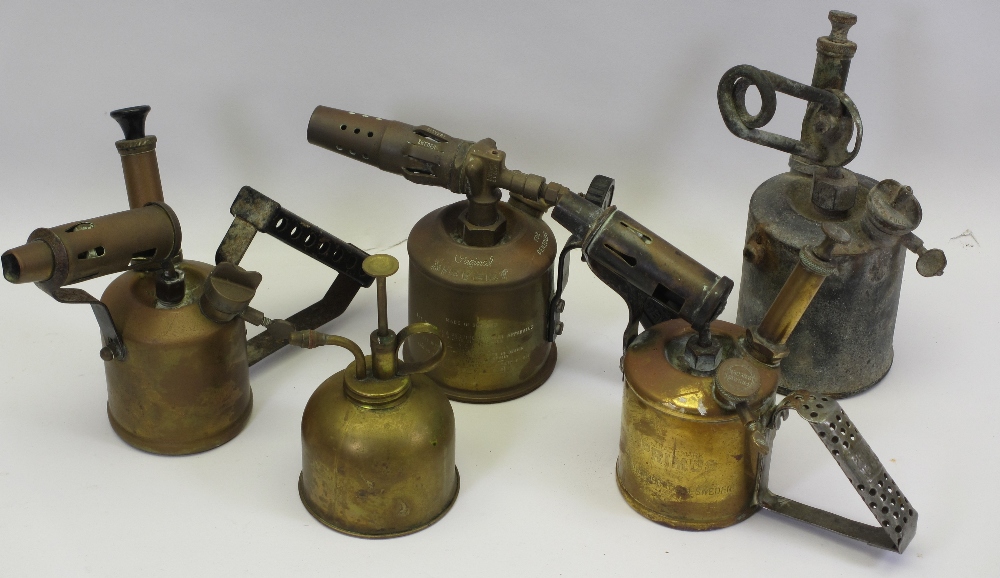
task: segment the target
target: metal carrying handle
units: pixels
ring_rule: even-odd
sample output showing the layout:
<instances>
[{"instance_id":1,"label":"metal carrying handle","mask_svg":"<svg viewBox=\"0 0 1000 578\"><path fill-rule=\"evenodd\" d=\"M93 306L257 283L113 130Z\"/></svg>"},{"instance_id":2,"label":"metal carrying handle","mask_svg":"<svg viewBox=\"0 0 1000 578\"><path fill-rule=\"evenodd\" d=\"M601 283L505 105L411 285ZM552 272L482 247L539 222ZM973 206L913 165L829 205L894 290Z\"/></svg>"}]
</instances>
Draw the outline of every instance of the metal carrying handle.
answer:
<instances>
[{"instance_id":1,"label":"metal carrying handle","mask_svg":"<svg viewBox=\"0 0 1000 578\"><path fill-rule=\"evenodd\" d=\"M404 327L396 336L396 347L394 353L397 358L397 365L396 376L402 376L429 372L443 360L445 353L445 346L438 329L435 325L424 322L419 322ZM418 334L434 336L439 345L434 355L424 360L416 362L410 362L402 361L399 357L399 350L405 340Z\"/></svg>"},{"instance_id":2,"label":"metal carrying handle","mask_svg":"<svg viewBox=\"0 0 1000 578\"><path fill-rule=\"evenodd\" d=\"M843 166L851 162L859 152L863 135L863 126L859 111L854 103L844 92L834 89L825 90L797 82L780 75L748 65L738 65L728 70L720 80L717 95L721 115L728 129L739 138L785 152L803 157L823 166ZM855 143L852 150L831 150L819 143L812 144L759 129L771 121L776 110L776 91L820 105L831 113L845 109L853 123L855 134ZM755 115L750 115L745 104L746 91L751 85L757 87L761 100L761 110Z\"/></svg>"},{"instance_id":3,"label":"metal carrying handle","mask_svg":"<svg viewBox=\"0 0 1000 578\"><path fill-rule=\"evenodd\" d=\"M757 499L761 506L781 514L815 525L873 546L902 553L912 539L916 531L918 514L886 471L882 464L837 402L829 397L817 396L803 390L790 393L774 410L767 426L768 442L770 446L782 420L787 418L789 411L793 409L810 424L880 524L876 526L867 525L775 494L767 488L767 468L769 464L769 455L762 456L761 473Z\"/></svg>"},{"instance_id":4,"label":"metal carrying handle","mask_svg":"<svg viewBox=\"0 0 1000 578\"><path fill-rule=\"evenodd\" d=\"M216 252L216 264L227 261L238 266L258 231L271 236L339 273L321 300L286 318L295 329L315 329L340 316L350 304L361 288L371 286L375 280L361 269L361 264L369 254L351 244L345 242L304 220L264 194L245 185L239 192L229 210L235 218ZM278 332L270 328L249 340L247 344L248 361L251 366L283 347L287 342L283 334L287 327L283 324Z\"/></svg>"}]
</instances>

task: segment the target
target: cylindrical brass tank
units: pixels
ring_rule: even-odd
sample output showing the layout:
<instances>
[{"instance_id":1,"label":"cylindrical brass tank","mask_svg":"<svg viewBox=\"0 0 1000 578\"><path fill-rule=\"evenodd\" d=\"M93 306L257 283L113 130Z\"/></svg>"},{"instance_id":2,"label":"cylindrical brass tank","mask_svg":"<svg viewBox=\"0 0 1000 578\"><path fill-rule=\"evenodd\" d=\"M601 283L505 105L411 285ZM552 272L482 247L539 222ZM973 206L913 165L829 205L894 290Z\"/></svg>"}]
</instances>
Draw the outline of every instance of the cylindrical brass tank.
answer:
<instances>
[{"instance_id":1,"label":"cylindrical brass tank","mask_svg":"<svg viewBox=\"0 0 1000 578\"><path fill-rule=\"evenodd\" d=\"M674 319L654 326L638 336L625 353L623 364L625 382L619 459L617 465L617 479L620 492L631 507L647 518L677 528L692 530L708 530L732 525L746 518L758 509L755 498L760 453L739 414L721 406L713 395L713 373L692 372L685 363L684 352L688 338L698 338L695 332L684 320ZM721 321L711 323L712 334L721 342L723 358L743 357L757 368L761 377L761 388L757 398L764 401L764 409L773 406L778 377L778 368L760 362L745 354L738 343L747 331L742 327Z\"/></svg>"},{"instance_id":2,"label":"cylindrical brass tank","mask_svg":"<svg viewBox=\"0 0 1000 578\"><path fill-rule=\"evenodd\" d=\"M347 394L348 381L356 382L353 364L322 383L308 401L302 417L303 465L299 483L300 498L311 514L324 524L343 533L365 537L387 538L412 533L431 525L447 513L458 494L459 478L455 463L455 431L454 416L448 399L429 379L421 375L410 375L404 378L409 384L400 397L383 403L355 399Z\"/></svg>"},{"instance_id":3,"label":"cylindrical brass tank","mask_svg":"<svg viewBox=\"0 0 1000 578\"><path fill-rule=\"evenodd\" d=\"M245 321L237 317L225 323L213 322L204 316L199 306L203 283L211 269L210 265L194 261L183 261L175 267L184 273L185 292L183 300L177 306L165 307L157 301L155 272L125 272L109 285L102 297L120 331L127 353L126 358L106 360L105 368L108 386L108 415L115 432L127 443L148 452L171 455L188 454L209 450L230 440L242 430L250 416L252 404L246 348Z\"/></svg>"},{"instance_id":4,"label":"cylindrical brass tank","mask_svg":"<svg viewBox=\"0 0 1000 578\"><path fill-rule=\"evenodd\" d=\"M501 402L524 395L537 388L550 376L556 361L556 345L546 340L546 317L552 294L556 241L550 228L542 221L501 202L496 205L506 224L506 233L497 245L481 247L470 246L461 240L459 216L470 204L466 200L435 210L419 221L410 232L407 247L410 259L409 280L409 323L428 322L438 327L448 353L445 359L428 374L452 400L477 403ZM408 341L404 348L404 359L427 357L436 345L418 337Z\"/></svg>"}]
</instances>

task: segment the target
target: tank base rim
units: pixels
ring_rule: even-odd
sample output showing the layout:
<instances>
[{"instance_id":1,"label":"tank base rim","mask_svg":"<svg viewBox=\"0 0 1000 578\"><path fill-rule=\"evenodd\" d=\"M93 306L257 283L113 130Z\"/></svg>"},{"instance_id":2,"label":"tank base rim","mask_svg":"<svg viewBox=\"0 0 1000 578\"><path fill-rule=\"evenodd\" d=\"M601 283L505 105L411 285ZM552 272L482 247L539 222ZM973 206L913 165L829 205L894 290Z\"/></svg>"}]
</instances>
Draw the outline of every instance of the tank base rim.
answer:
<instances>
[{"instance_id":1,"label":"tank base rim","mask_svg":"<svg viewBox=\"0 0 1000 578\"><path fill-rule=\"evenodd\" d=\"M615 477L618 488L623 498L630 507L645 518L662 525L675 529L690 531L703 531L719 529L731 526L745 520L760 509L760 505L754 505L742 514L734 518L725 519L710 523L695 523L679 520L665 516L648 508L633 497L623 486L616 466Z\"/></svg>"},{"instance_id":2,"label":"tank base rim","mask_svg":"<svg viewBox=\"0 0 1000 578\"><path fill-rule=\"evenodd\" d=\"M457 466L455 472L456 479L454 492L450 500L438 515L427 522L404 531L387 533L373 534L356 531L338 525L322 517L321 513L312 505L306 494L301 472L299 477L298 488L300 498L306 510L318 521L327 527L340 533L350 536L371 539L384 539L398 537L412 534L427 528L437 522L449 512L457 499L460 488L460 476Z\"/></svg>"},{"instance_id":3,"label":"tank base rim","mask_svg":"<svg viewBox=\"0 0 1000 578\"><path fill-rule=\"evenodd\" d=\"M557 358L557 351L556 344L552 343L551 350L544 364L539 371L527 380L512 387L496 390L468 390L451 387L443 384L428 375L435 384L445 393L449 400L463 403L482 404L498 403L512 400L526 395L537 389L546 382L554 370Z\"/></svg>"},{"instance_id":4,"label":"tank base rim","mask_svg":"<svg viewBox=\"0 0 1000 578\"><path fill-rule=\"evenodd\" d=\"M253 395L251 389L246 409L237 419L221 431L201 439L176 443L162 442L140 437L126 430L114 417L111 412L109 404L107 408L108 419L113 430L123 441L135 448L148 453L159 455L175 456L196 454L211 450L224 444L236 437L244 428L247 424L251 415L253 406Z\"/></svg>"},{"instance_id":5,"label":"tank base rim","mask_svg":"<svg viewBox=\"0 0 1000 578\"><path fill-rule=\"evenodd\" d=\"M890 350L890 361L888 366L884 372L876 379L871 383L856 389L836 392L824 391L820 388L810 388L806 387L792 388L783 386L784 380L780 381L777 390L781 395L787 395L795 391L803 390L815 395L826 396L835 399L843 399L855 396L865 392L873 388L881 382L891 369L894 359L894 352Z\"/></svg>"}]
</instances>

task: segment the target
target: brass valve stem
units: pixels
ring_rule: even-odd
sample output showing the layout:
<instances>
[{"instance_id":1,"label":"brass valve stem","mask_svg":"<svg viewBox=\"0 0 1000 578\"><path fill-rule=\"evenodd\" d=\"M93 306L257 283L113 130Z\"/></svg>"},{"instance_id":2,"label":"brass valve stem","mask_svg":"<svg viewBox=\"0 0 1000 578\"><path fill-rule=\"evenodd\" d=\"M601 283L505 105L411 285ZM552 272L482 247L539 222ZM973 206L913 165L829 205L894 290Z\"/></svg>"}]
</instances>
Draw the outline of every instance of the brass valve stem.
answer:
<instances>
[{"instance_id":1,"label":"brass valve stem","mask_svg":"<svg viewBox=\"0 0 1000 578\"><path fill-rule=\"evenodd\" d=\"M486 176L483 161L476 157L472 157L467 161L466 174L470 188L468 196L469 201L468 220L471 224L482 227L493 225L499 217L497 205L500 199L500 193L489 182Z\"/></svg>"},{"instance_id":2,"label":"brass valve stem","mask_svg":"<svg viewBox=\"0 0 1000 578\"><path fill-rule=\"evenodd\" d=\"M372 370L375 377L379 379L390 379L396 377L398 363L396 358L397 340L396 334L388 328L386 278L398 271L398 261L392 256L381 254L367 257L362 264L363 271L376 279L378 311L378 329L372 333L370 339L372 350Z\"/></svg>"},{"instance_id":3,"label":"brass valve stem","mask_svg":"<svg viewBox=\"0 0 1000 578\"><path fill-rule=\"evenodd\" d=\"M827 90L831 89L844 90L847 79L851 61L857 50L857 44L848 39L848 31L857 21L857 16L847 12L831 10L828 15L831 25L831 32L828 36L817 38L817 55L812 82L812 86Z\"/></svg>"},{"instance_id":4,"label":"brass valve stem","mask_svg":"<svg viewBox=\"0 0 1000 578\"><path fill-rule=\"evenodd\" d=\"M823 223L824 239L817 248L805 247L800 253L800 261L793 270L757 328L749 332L754 345L749 348L754 357L765 363L776 363L787 354L786 343L827 276L837 270L830 263L834 247L838 244L848 243L850 236L840 227L831 223Z\"/></svg>"}]
</instances>

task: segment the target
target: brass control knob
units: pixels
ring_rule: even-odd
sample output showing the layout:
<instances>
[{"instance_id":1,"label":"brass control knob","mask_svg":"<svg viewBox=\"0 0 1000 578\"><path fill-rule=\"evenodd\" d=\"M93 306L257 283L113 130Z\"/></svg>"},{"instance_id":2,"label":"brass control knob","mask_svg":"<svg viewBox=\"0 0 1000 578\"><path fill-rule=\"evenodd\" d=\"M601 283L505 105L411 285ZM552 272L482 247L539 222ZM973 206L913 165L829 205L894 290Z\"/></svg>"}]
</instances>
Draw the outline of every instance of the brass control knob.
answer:
<instances>
[{"instance_id":1,"label":"brass control knob","mask_svg":"<svg viewBox=\"0 0 1000 578\"><path fill-rule=\"evenodd\" d=\"M220 323L225 323L240 315L246 310L254 296L262 278L260 273L245 270L228 262L222 262L214 268L204 282L202 296L200 302L201 310L206 317Z\"/></svg>"},{"instance_id":2,"label":"brass control knob","mask_svg":"<svg viewBox=\"0 0 1000 578\"><path fill-rule=\"evenodd\" d=\"M611 205L615 186L615 179L601 175L596 175L592 180L587 191L584 196L586 200L599 207L604 210Z\"/></svg>"},{"instance_id":3,"label":"brass control knob","mask_svg":"<svg viewBox=\"0 0 1000 578\"><path fill-rule=\"evenodd\" d=\"M742 358L730 358L723 361L717 369L714 379L714 393L720 404L731 408L741 403L748 403L754 400L759 393L762 386L759 373L752 363Z\"/></svg>"}]
</instances>

